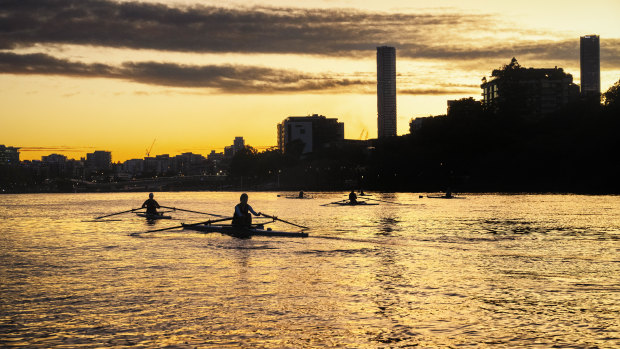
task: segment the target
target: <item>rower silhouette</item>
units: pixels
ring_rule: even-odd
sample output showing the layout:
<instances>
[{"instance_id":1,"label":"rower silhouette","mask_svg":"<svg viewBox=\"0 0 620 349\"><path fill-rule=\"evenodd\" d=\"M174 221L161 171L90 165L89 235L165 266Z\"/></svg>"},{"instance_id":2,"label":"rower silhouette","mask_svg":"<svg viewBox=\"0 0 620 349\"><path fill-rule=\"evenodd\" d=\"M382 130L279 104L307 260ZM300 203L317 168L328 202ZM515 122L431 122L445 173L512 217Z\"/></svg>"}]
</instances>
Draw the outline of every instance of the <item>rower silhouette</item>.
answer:
<instances>
[{"instance_id":1,"label":"rower silhouette","mask_svg":"<svg viewBox=\"0 0 620 349\"><path fill-rule=\"evenodd\" d=\"M255 216L260 216L262 213L256 213L253 209L248 203L248 195L244 192L240 197L240 203L235 206L235 211L233 216L232 225L240 227L250 227L252 223L252 214Z\"/></svg>"},{"instance_id":2,"label":"rower silhouette","mask_svg":"<svg viewBox=\"0 0 620 349\"><path fill-rule=\"evenodd\" d=\"M349 204L353 204L352 205L359 203L357 201L357 196L354 191L353 189L349 194Z\"/></svg>"},{"instance_id":3,"label":"rower silhouette","mask_svg":"<svg viewBox=\"0 0 620 349\"><path fill-rule=\"evenodd\" d=\"M161 208L157 201L153 199L154 195L153 193L149 193L149 199L148 199L142 204L142 208L146 208L146 214L154 215L158 215L159 214L157 210L157 208Z\"/></svg>"}]
</instances>

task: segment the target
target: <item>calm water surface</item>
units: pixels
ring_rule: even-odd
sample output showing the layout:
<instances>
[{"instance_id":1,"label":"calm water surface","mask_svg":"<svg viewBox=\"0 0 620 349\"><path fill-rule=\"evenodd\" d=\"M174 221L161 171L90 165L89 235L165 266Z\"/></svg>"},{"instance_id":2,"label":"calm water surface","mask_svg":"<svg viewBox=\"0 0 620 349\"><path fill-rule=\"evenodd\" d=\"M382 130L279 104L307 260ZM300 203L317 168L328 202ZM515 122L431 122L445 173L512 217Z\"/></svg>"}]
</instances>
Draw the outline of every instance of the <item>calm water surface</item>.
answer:
<instances>
[{"instance_id":1,"label":"calm water surface","mask_svg":"<svg viewBox=\"0 0 620 349\"><path fill-rule=\"evenodd\" d=\"M138 207L147 198L145 193L109 193L101 194L0 195L0 347L188 347L288 347L521 347L620 348L620 196L528 195L470 195L461 200L419 198L418 194L376 194L371 198L399 203L352 207L320 206L346 197L343 193L315 194L308 200L288 199L275 193L250 193L250 202L255 209L311 228L309 238L266 238L238 239L220 235L174 230L132 237L127 234L209 219L200 215L173 211L174 220L149 223L128 213L93 223L92 217ZM157 193L155 198L164 205L230 216L240 193L191 192L187 193ZM278 222L273 229L295 228Z\"/></svg>"}]
</instances>

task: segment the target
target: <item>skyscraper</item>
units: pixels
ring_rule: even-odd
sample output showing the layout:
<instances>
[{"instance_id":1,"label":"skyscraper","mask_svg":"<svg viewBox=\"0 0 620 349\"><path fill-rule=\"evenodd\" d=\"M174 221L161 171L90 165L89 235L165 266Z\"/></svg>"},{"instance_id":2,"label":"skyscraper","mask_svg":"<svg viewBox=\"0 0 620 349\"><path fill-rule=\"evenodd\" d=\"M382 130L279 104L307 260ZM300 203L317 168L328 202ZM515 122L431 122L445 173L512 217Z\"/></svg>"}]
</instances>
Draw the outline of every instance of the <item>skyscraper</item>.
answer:
<instances>
[{"instance_id":1,"label":"skyscraper","mask_svg":"<svg viewBox=\"0 0 620 349\"><path fill-rule=\"evenodd\" d=\"M580 60L581 82L581 92L582 96L594 96L598 97L600 94L600 44L598 35L589 35L580 37Z\"/></svg>"},{"instance_id":2,"label":"skyscraper","mask_svg":"<svg viewBox=\"0 0 620 349\"><path fill-rule=\"evenodd\" d=\"M397 135L396 102L396 53L394 47L382 46L377 48L377 95L378 117L378 138L392 137Z\"/></svg>"}]
</instances>

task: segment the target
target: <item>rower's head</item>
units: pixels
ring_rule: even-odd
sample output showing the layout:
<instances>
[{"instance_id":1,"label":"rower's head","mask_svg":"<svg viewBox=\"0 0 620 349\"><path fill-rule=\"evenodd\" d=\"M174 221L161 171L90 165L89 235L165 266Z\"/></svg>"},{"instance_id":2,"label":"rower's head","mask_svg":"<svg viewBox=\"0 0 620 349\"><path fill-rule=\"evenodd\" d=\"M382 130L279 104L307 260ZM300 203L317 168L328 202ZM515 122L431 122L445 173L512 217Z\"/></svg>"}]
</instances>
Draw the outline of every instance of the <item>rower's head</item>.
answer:
<instances>
[{"instance_id":1,"label":"rower's head","mask_svg":"<svg viewBox=\"0 0 620 349\"><path fill-rule=\"evenodd\" d=\"M153 193L149 193L149 198L151 198L151 200L154 196L154 194Z\"/></svg>"},{"instance_id":2,"label":"rower's head","mask_svg":"<svg viewBox=\"0 0 620 349\"><path fill-rule=\"evenodd\" d=\"M246 193L242 193L240 197L240 201L243 203L247 203L248 201L248 195Z\"/></svg>"}]
</instances>

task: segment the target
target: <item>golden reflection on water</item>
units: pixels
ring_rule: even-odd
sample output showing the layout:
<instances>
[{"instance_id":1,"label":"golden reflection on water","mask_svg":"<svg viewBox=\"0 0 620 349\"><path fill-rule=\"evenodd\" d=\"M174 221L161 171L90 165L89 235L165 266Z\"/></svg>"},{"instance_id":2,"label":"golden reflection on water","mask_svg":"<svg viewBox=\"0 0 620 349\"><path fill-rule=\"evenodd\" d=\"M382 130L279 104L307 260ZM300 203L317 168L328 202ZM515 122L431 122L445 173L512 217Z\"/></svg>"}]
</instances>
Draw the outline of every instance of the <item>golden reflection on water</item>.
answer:
<instances>
[{"instance_id":1,"label":"golden reflection on water","mask_svg":"<svg viewBox=\"0 0 620 349\"><path fill-rule=\"evenodd\" d=\"M382 194L372 198L399 203L362 207L319 206L345 197L342 193L314 194L312 200L290 200L272 193L250 193L250 203L256 209L312 228L309 239L271 238L236 239L225 236L175 230L129 237L134 232L205 220L205 216L173 212L175 220L148 223L129 214L94 223L91 218L136 207L146 196L141 193L103 194L5 195L0 210L1 243L0 264L1 288L0 345L12 347L128 347L408 347L492 346L531 347L620 347L620 331L617 314L620 309L619 270L620 198L611 196L501 195L469 195L463 200L420 199L418 194ZM163 205L230 215L239 193L189 193L156 193L156 199ZM277 223L274 228L287 229L292 227Z\"/></svg>"}]
</instances>

